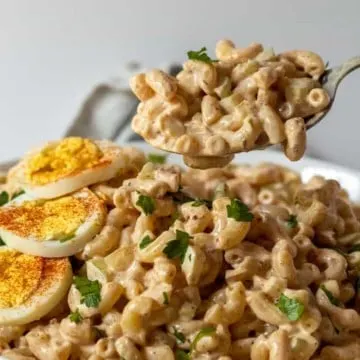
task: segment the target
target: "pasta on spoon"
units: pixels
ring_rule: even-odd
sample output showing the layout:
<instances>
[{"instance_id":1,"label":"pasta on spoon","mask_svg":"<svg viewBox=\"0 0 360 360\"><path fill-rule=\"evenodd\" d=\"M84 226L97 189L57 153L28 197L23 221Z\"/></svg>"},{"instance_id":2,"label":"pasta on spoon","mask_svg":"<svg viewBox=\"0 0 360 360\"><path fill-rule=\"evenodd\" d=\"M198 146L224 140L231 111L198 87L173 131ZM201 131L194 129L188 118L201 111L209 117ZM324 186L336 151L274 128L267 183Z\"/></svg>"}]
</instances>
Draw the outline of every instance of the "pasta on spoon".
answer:
<instances>
[{"instance_id":1,"label":"pasta on spoon","mask_svg":"<svg viewBox=\"0 0 360 360\"><path fill-rule=\"evenodd\" d=\"M216 60L211 59L206 53L206 48L188 52L188 60L183 64L183 69L175 78L157 69L136 75L130 81L131 88L140 101L137 112L132 121L133 130L140 135L149 143L158 148L183 155L185 163L191 167L203 168L224 166L232 160L234 153L248 151L272 144L282 144L286 156L293 161L299 160L305 152L306 140L305 118L322 111L330 104L330 98L319 82L319 78L325 71L324 61L314 52L296 50L277 54L271 49L264 50L262 45L255 43L245 48L237 48L230 40L220 40L216 46Z\"/></svg>"}]
</instances>

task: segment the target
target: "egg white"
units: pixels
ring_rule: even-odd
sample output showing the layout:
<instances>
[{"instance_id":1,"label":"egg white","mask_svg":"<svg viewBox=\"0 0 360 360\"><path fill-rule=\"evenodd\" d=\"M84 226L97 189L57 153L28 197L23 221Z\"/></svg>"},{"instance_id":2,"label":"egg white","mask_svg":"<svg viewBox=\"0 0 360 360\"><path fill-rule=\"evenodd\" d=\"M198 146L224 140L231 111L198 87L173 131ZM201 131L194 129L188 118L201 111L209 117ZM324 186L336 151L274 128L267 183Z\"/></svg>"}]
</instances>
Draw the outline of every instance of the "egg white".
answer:
<instances>
[{"instance_id":1,"label":"egg white","mask_svg":"<svg viewBox=\"0 0 360 360\"><path fill-rule=\"evenodd\" d=\"M10 231L4 227L0 226L0 236L7 246L26 254L44 257L64 257L71 256L83 250L85 246L91 239L100 232L104 224L106 216L106 210L101 200L87 188L86 188L69 196L80 197L90 197L93 204L92 212L88 214L88 215L84 222L80 225L71 239L64 241L53 239L46 240L38 239L34 236L22 237ZM25 201L34 199L25 194L24 194L10 202L3 207L5 209L11 206L20 206Z\"/></svg>"},{"instance_id":2,"label":"egg white","mask_svg":"<svg viewBox=\"0 0 360 360\"><path fill-rule=\"evenodd\" d=\"M104 154L103 159L107 160L106 164L102 163L91 168L76 172L43 185L38 185L30 183L26 176L26 168L27 160L41 149L34 150L9 172L11 177L17 182L19 187L23 188L28 195L38 198L47 199L59 197L71 193L80 189L96 183L106 181L114 177L123 169L125 169L132 165L132 158L139 160L142 156L145 163L145 155L140 151L135 149L123 148L107 140L95 140L94 142Z\"/></svg>"},{"instance_id":3,"label":"egg white","mask_svg":"<svg viewBox=\"0 0 360 360\"><path fill-rule=\"evenodd\" d=\"M0 325L23 325L40 319L48 313L65 297L72 282L72 270L71 265L68 259L56 259L56 261L62 262L62 266L58 266L56 272L56 276L46 279L45 274L47 272L43 272L40 283L37 288L23 304L9 308L0 308ZM0 252L13 250L6 246L0 246ZM46 262L55 261L50 259L44 259L44 269L46 266ZM41 287L44 280L48 282L45 288Z\"/></svg>"}]
</instances>

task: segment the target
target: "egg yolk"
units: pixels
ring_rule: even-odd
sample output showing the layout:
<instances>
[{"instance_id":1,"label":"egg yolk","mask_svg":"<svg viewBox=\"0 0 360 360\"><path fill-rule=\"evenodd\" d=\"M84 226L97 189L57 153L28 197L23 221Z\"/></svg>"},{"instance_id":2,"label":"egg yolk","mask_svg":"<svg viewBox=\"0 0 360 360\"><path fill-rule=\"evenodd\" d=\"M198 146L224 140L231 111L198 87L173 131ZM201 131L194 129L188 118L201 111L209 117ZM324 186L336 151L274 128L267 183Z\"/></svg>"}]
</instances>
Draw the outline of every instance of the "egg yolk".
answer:
<instances>
[{"instance_id":1,"label":"egg yolk","mask_svg":"<svg viewBox=\"0 0 360 360\"><path fill-rule=\"evenodd\" d=\"M67 196L58 199L46 201L40 200L25 201L19 206L11 206L3 208L0 213L0 226L4 226L7 230L25 238L31 236L35 237L38 241L45 240L69 240L75 233L79 226L83 224L91 210L91 203L85 198L78 198L71 196Z\"/></svg>"},{"instance_id":2,"label":"egg yolk","mask_svg":"<svg viewBox=\"0 0 360 360\"><path fill-rule=\"evenodd\" d=\"M29 182L35 185L43 185L57 180L66 176L73 175L82 170L91 168L95 166L103 156L102 152L96 144L91 140L78 137L69 137L55 144L51 144L45 147L39 152L31 157L28 161L26 167L26 175Z\"/></svg>"},{"instance_id":3,"label":"egg yolk","mask_svg":"<svg viewBox=\"0 0 360 360\"><path fill-rule=\"evenodd\" d=\"M7 251L0 251L0 308L9 308L21 305L27 300L38 287L41 279L43 267L43 258L24 254L11 250Z\"/></svg>"}]
</instances>

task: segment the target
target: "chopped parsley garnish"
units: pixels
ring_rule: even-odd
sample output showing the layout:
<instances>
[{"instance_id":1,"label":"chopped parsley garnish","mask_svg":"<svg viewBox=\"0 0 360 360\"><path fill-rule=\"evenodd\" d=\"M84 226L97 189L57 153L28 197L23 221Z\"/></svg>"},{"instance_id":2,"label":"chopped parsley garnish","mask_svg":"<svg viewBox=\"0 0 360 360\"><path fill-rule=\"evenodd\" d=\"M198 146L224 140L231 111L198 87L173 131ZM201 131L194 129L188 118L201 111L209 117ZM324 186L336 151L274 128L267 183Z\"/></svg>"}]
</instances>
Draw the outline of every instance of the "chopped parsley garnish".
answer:
<instances>
[{"instance_id":1,"label":"chopped parsley garnish","mask_svg":"<svg viewBox=\"0 0 360 360\"><path fill-rule=\"evenodd\" d=\"M9 200L9 195L6 191L2 191L0 194L0 206L2 206L6 204Z\"/></svg>"},{"instance_id":2,"label":"chopped parsley garnish","mask_svg":"<svg viewBox=\"0 0 360 360\"><path fill-rule=\"evenodd\" d=\"M206 47L202 47L199 51L188 51L187 53L188 59L192 60L196 60L201 61L207 63L217 62L219 60L214 60L209 57L206 52L207 50L207 48Z\"/></svg>"},{"instance_id":3,"label":"chopped parsley garnish","mask_svg":"<svg viewBox=\"0 0 360 360\"><path fill-rule=\"evenodd\" d=\"M197 348L196 347L197 343L204 337L212 335L217 330L213 327L206 327L202 329L201 329L197 335L195 337L190 347L190 350L192 351Z\"/></svg>"},{"instance_id":4,"label":"chopped parsley garnish","mask_svg":"<svg viewBox=\"0 0 360 360\"><path fill-rule=\"evenodd\" d=\"M76 324L80 323L83 319L83 318L79 312L78 308L75 312L71 312L69 317L70 321L76 323Z\"/></svg>"},{"instance_id":5,"label":"chopped parsley garnish","mask_svg":"<svg viewBox=\"0 0 360 360\"><path fill-rule=\"evenodd\" d=\"M188 351L180 350L181 349L176 349L175 354L175 356L176 360L190 360L190 355Z\"/></svg>"},{"instance_id":6,"label":"chopped parsley garnish","mask_svg":"<svg viewBox=\"0 0 360 360\"><path fill-rule=\"evenodd\" d=\"M283 313L287 316L289 320L293 321L297 321L302 315L305 309L304 304L298 300L290 298L283 294L281 294L279 299L277 300L276 305L280 310Z\"/></svg>"},{"instance_id":7,"label":"chopped parsley garnish","mask_svg":"<svg viewBox=\"0 0 360 360\"><path fill-rule=\"evenodd\" d=\"M148 161L149 161L155 164L164 164L166 161L166 157L168 156L154 153L150 153L148 156Z\"/></svg>"},{"instance_id":8,"label":"chopped parsley garnish","mask_svg":"<svg viewBox=\"0 0 360 360\"><path fill-rule=\"evenodd\" d=\"M331 291L328 290L325 286L326 285L322 285L321 284L320 289L323 290L326 295L331 303L336 306L338 306L340 305L340 301L333 295Z\"/></svg>"},{"instance_id":9,"label":"chopped parsley garnish","mask_svg":"<svg viewBox=\"0 0 360 360\"><path fill-rule=\"evenodd\" d=\"M145 214L146 215L150 215L154 212L155 208L155 203L154 199L148 196L142 195L140 195L136 203L136 205L137 205L142 208L142 209Z\"/></svg>"},{"instance_id":10,"label":"chopped parsley garnish","mask_svg":"<svg viewBox=\"0 0 360 360\"><path fill-rule=\"evenodd\" d=\"M164 305L168 305L169 304L169 300L167 292L163 292L163 303Z\"/></svg>"},{"instance_id":11,"label":"chopped parsley garnish","mask_svg":"<svg viewBox=\"0 0 360 360\"><path fill-rule=\"evenodd\" d=\"M181 263L183 263L185 255L189 245L189 240L191 237L189 234L180 230L176 230L176 239L169 241L163 250L163 253L170 259L180 258Z\"/></svg>"},{"instance_id":12,"label":"chopped parsley garnish","mask_svg":"<svg viewBox=\"0 0 360 360\"><path fill-rule=\"evenodd\" d=\"M80 302L85 304L88 307L97 307L101 300L101 284L98 280L92 281L85 277L79 276L74 276L74 282L76 289L80 292L81 296Z\"/></svg>"},{"instance_id":13,"label":"chopped parsley garnish","mask_svg":"<svg viewBox=\"0 0 360 360\"><path fill-rule=\"evenodd\" d=\"M348 252L350 253L358 251L360 251L360 244L356 244L354 245L350 248Z\"/></svg>"},{"instance_id":14,"label":"chopped parsley garnish","mask_svg":"<svg viewBox=\"0 0 360 360\"><path fill-rule=\"evenodd\" d=\"M253 215L249 210L249 209L244 203L237 199L231 199L231 204L226 206L227 212L227 216L236 220L237 221L247 222L251 222L254 216Z\"/></svg>"},{"instance_id":15,"label":"chopped parsley garnish","mask_svg":"<svg viewBox=\"0 0 360 360\"><path fill-rule=\"evenodd\" d=\"M211 201L204 199L197 199L190 205L193 207L198 207L204 205L210 208L212 204L211 205Z\"/></svg>"},{"instance_id":16,"label":"chopped parsley garnish","mask_svg":"<svg viewBox=\"0 0 360 360\"><path fill-rule=\"evenodd\" d=\"M141 241L139 245L139 248L142 249L146 248L153 240L151 239L149 235L146 235Z\"/></svg>"},{"instance_id":17,"label":"chopped parsley garnish","mask_svg":"<svg viewBox=\"0 0 360 360\"><path fill-rule=\"evenodd\" d=\"M177 327L173 327L174 332L173 335L175 336L177 343L185 343L186 339L185 335L181 332L180 332L175 328Z\"/></svg>"},{"instance_id":18,"label":"chopped parsley garnish","mask_svg":"<svg viewBox=\"0 0 360 360\"><path fill-rule=\"evenodd\" d=\"M292 229L297 227L298 223L297 216L293 214L291 214L288 219L287 222L287 226Z\"/></svg>"},{"instance_id":19,"label":"chopped parsley garnish","mask_svg":"<svg viewBox=\"0 0 360 360\"><path fill-rule=\"evenodd\" d=\"M7 244L2 240L2 239L0 236L0 246L3 246Z\"/></svg>"},{"instance_id":20,"label":"chopped parsley garnish","mask_svg":"<svg viewBox=\"0 0 360 360\"><path fill-rule=\"evenodd\" d=\"M23 190L21 190L17 192L12 195L12 199L14 199L24 194L26 192Z\"/></svg>"}]
</instances>

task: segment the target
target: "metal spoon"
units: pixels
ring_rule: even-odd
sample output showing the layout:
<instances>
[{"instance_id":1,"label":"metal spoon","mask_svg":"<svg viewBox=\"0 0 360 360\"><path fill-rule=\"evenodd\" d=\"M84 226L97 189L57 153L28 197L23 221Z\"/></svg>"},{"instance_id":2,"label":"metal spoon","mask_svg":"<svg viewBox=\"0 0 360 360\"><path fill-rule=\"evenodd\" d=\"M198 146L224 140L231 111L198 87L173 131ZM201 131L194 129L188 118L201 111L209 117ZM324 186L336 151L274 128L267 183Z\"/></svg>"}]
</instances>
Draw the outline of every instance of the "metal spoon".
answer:
<instances>
[{"instance_id":1,"label":"metal spoon","mask_svg":"<svg viewBox=\"0 0 360 360\"><path fill-rule=\"evenodd\" d=\"M320 82L329 95L331 100L329 106L323 111L314 115L306 120L306 128L307 130L311 128L320 122L330 110L334 102L337 89L339 85L346 75L350 73L354 70L360 67L360 56L356 56L348 60L341 65L337 67L331 69L327 69L324 73L320 79Z\"/></svg>"}]
</instances>

